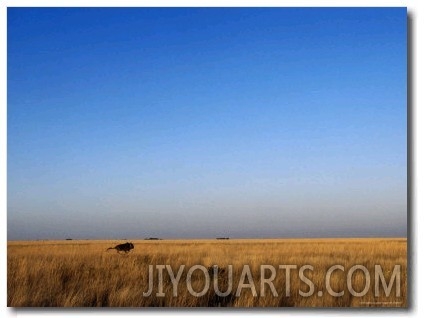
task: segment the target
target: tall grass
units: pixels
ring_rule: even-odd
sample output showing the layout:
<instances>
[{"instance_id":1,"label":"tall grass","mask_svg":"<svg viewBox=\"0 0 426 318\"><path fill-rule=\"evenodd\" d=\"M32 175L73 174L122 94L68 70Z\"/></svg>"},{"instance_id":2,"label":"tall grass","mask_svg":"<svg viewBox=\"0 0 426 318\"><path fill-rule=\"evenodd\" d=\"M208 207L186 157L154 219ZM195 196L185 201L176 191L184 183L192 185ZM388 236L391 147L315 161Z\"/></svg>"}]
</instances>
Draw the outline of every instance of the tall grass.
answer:
<instances>
[{"instance_id":1,"label":"tall grass","mask_svg":"<svg viewBox=\"0 0 426 318\"><path fill-rule=\"evenodd\" d=\"M79 307L96 306L125 307L166 306L205 307L209 306L264 307L288 306L309 307L324 306L328 307L355 306L386 306L407 307L407 239L294 239L232 240L189 240L133 241L135 250L127 254L119 254L114 250L106 252L107 248L123 242L119 241L24 241L8 242L8 306L16 307L29 306L75 306ZM212 275L210 287L204 296L198 297L191 295L187 288L186 275L193 265L202 265L208 268L217 264L222 271L218 278L219 289L224 292L228 286L228 265L232 265L232 293L226 297L220 297L214 292ZM371 275L371 286L364 297L353 296L348 290L347 271L354 264L365 266ZM401 265L401 294L398 298L394 287L388 298L381 287L379 296L375 295L375 281L374 276L376 264L380 265L388 283L395 265ZM180 265L186 265L178 285L178 297L173 297L173 286L167 270L163 270L163 287L164 297L157 297L158 287L158 272L155 265L170 265L176 274ZM273 283L279 296L274 296L269 286L265 284L265 296L260 295L261 265L273 265L277 271ZM257 294L254 298L251 288L243 288L239 298L236 292L244 265L249 265ZM306 292L310 287L299 279L298 270L302 265L312 265L315 270L303 272L315 284L315 291L312 296L302 297L298 291ZM344 265L345 271L335 271L331 278L331 287L336 291L345 291L342 297L334 297L326 292L325 279L327 270L335 264ZM351 280L354 290L360 292L366 284L365 274L356 270ZM202 291L206 280L202 271L196 270L192 277L192 286L195 291ZM142 294L148 289L148 265L154 266L154 290L148 298ZM297 265L297 270L291 271L290 281L286 282L285 270L279 270L279 265ZM290 295L286 297L286 286L290 283ZM318 295L318 291L323 291L323 295ZM268 270L266 276L271 276Z\"/></svg>"}]
</instances>

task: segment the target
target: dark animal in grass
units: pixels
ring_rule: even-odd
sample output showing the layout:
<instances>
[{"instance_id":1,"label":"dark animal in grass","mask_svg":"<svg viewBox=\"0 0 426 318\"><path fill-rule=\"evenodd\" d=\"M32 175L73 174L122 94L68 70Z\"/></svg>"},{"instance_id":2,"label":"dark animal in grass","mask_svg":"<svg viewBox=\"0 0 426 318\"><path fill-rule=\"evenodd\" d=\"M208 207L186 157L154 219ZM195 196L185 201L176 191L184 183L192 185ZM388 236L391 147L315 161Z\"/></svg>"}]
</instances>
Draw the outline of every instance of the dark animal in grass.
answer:
<instances>
[{"instance_id":1,"label":"dark animal in grass","mask_svg":"<svg viewBox=\"0 0 426 318\"><path fill-rule=\"evenodd\" d=\"M127 243L120 244L115 246L116 247L111 247L107 249L107 251L111 249L115 249L119 254L122 251L126 253L130 252L133 248L134 250L134 245L131 243L127 242Z\"/></svg>"}]
</instances>

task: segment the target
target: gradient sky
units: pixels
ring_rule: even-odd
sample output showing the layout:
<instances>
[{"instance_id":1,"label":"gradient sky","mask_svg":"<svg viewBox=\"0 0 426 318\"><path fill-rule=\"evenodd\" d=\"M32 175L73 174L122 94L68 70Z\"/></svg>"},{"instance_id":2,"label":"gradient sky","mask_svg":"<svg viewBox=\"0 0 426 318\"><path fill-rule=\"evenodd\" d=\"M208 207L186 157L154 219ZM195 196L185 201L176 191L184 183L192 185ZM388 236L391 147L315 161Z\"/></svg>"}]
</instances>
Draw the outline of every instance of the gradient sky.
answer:
<instances>
[{"instance_id":1,"label":"gradient sky","mask_svg":"<svg viewBox=\"0 0 426 318\"><path fill-rule=\"evenodd\" d=\"M323 9L295 8L242 9L100 8L8 8L8 239L100 238L288 237L406 236L407 212L407 69L407 13L405 8Z\"/></svg>"}]
</instances>

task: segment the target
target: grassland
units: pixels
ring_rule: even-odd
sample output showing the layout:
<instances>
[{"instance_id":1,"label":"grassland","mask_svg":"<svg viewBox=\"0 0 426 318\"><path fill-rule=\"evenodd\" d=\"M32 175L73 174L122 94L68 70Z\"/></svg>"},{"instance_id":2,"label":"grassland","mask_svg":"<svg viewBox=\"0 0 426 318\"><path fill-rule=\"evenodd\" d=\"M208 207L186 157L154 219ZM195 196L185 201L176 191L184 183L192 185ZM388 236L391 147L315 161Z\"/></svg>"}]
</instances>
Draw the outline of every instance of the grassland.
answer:
<instances>
[{"instance_id":1,"label":"grassland","mask_svg":"<svg viewBox=\"0 0 426 318\"><path fill-rule=\"evenodd\" d=\"M241 307L285 307L289 306L304 307L362 307L366 306L385 307L407 307L407 243L405 238L389 239L281 239L249 240L164 240L157 241L133 240L136 249L127 254L119 254L114 250L106 251L107 248L124 241L74 241L8 241L7 268L8 306L15 307L39 306L80 307L102 306L119 307L171 306L190 307L224 306ZM229 296L220 297L214 292L213 279L207 292L201 297L193 296L188 290L186 279L188 271L194 265L201 265L207 268L217 264L226 273L218 278L219 290L226 291L228 284L228 265L232 265L232 290ZM362 297L354 296L348 289L348 270L354 265L364 265L371 275L368 291ZM375 265L380 265L385 279L389 283L395 265L400 265L400 297L394 287L387 297L382 287L377 295L375 291ZM170 265L176 275L180 265L185 265L181 278L177 286L177 297L173 296L173 285L167 271L163 272L163 297L157 297L159 285L157 265ZM279 296L274 296L271 288L266 283L264 296L261 296L261 265L272 265L276 270L276 276L272 282ZM256 297L251 288L243 288L239 298L236 293L244 265L249 265L254 282ZM326 271L335 264L344 266L345 271L337 270L330 276L330 287L335 291L344 291L343 296L335 297L326 292ZM312 265L314 270L305 270L304 275L314 284L315 292L309 297L300 296L299 291L309 292L309 285L299 279L299 268L304 265ZM356 270L350 278L354 290L361 292L366 284L366 275L360 270ZM193 272L191 287L200 292L207 281L201 269ZM149 296L143 296L149 287L148 274L149 264L154 266L153 293ZM289 281L279 265L297 265L297 269L290 271ZM268 278L272 272L265 272ZM289 296L285 295L288 287Z\"/></svg>"}]
</instances>

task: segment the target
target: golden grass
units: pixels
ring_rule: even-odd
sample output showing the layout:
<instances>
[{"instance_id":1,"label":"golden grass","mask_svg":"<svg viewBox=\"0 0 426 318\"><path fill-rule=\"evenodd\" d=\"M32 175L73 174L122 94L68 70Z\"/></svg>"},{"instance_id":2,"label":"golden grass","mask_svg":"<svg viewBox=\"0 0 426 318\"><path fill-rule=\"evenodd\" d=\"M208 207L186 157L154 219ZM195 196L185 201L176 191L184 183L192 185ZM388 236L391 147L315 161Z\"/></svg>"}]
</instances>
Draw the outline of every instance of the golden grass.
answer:
<instances>
[{"instance_id":1,"label":"golden grass","mask_svg":"<svg viewBox=\"0 0 426 318\"><path fill-rule=\"evenodd\" d=\"M8 241L8 306L14 307L31 306L75 306L79 307L96 306L125 307L166 306L205 307L209 306L262 307L292 306L303 307L361 307L366 306L407 307L407 242L405 238L389 239L276 239L228 240L163 240L157 241L133 240L136 249L128 254L119 254L114 250L106 252L107 248L123 241ZM232 293L226 297L218 297L213 290L213 278L206 294L200 297L192 296L187 289L186 275L191 266L200 264L207 268L215 264L226 270L228 265L232 265ZM371 275L369 291L362 297L353 296L348 289L347 274L352 265L364 265ZM381 286L379 295L375 295L375 264L380 265L388 284L395 265L400 265L400 297L397 297L395 285L388 298ZM177 297L173 297L173 286L166 269L163 273L163 283L164 297L157 297L158 285L158 272L155 265L171 265L176 275L180 265L186 265L179 283ZM265 295L261 297L261 265L273 265L277 273L273 282L278 294L277 298L273 295L269 285L265 285ZM239 298L235 295L244 264L250 267L257 296L253 297L251 288L243 288ZM325 280L327 269L336 264L344 266L345 272L336 270L331 277L330 284L334 291L344 291L344 296L335 297L326 292ZM309 292L309 286L299 279L299 268L304 265L313 265L314 271L307 270L303 273L314 283L315 292L310 297L302 297L298 291ZM352 275L351 282L355 291L362 291L366 282L365 275L359 270ZM201 291L206 281L204 274L198 269L191 278L194 291ZM142 293L148 290L148 265L154 265L154 292L147 298ZM290 282L286 281L285 270L279 269L279 265L297 265L297 269L290 271ZM219 277L219 288L223 293L228 287L227 273ZM290 296L286 297L286 287L289 283ZM323 291L323 296L318 295L318 291ZM266 271L266 279L271 275Z\"/></svg>"}]
</instances>

